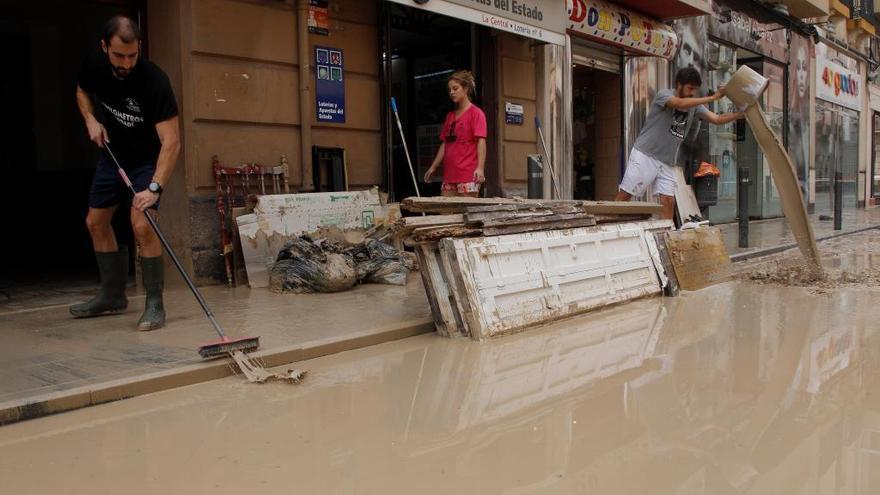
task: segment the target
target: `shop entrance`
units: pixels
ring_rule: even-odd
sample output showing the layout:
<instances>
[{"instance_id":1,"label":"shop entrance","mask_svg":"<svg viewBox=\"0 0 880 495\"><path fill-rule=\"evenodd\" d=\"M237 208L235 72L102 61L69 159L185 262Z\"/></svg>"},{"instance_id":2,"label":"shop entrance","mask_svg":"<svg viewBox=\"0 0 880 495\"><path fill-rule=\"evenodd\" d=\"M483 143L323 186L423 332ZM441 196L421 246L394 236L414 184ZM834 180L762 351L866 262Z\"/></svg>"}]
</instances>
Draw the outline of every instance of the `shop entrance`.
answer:
<instances>
[{"instance_id":1,"label":"shop entrance","mask_svg":"<svg viewBox=\"0 0 880 495\"><path fill-rule=\"evenodd\" d=\"M816 116L816 147L815 212L822 215L833 216L834 200L834 181L836 172L840 172L842 180L842 208L857 208L859 128L859 113L841 106L817 99Z\"/></svg>"},{"instance_id":2,"label":"shop entrance","mask_svg":"<svg viewBox=\"0 0 880 495\"><path fill-rule=\"evenodd\" d=\"M749 191L749 217L754 218L769 218L782 216L780 197L764 155L745 119L720 126L701 125L701 141L708 152L694 156L691 162L694 171L701 160L715 164L721 173L719 178L715 204L708 206L707 218L716 223L736 221L737 215L737 175L739 167L748 167L751 184ZM785 100L786 88L786 71L784 67L753 52L710 39L708 49L708 79L705 87L713 89L726 84L739 66L746 65L768 79L769 84L760 101L761 107L776 135L783 139L786 120ZM707 105L711 110L719 114L738 111L727 98Z\"/></svg>"},{"instance_id":3,"label":"shop entrance","mask_svg":"<svg viewBox=\"0 0 880 495\"><path fill-rule=\"evenodd\" d=\"M395 3L385 2L385 61L386 95L396 99L410 155L422 196L440 195L442 174L438 174L430 183L424 183L422 178L429 167L440 145L440 131L446 115L453 107L448 95L447 79L455 70L468 69L476 75L477 94L474 102L486 112L489 129L488 143L494 143L491 106L483 103L493 86L491 72L481 70L481 49L490 42L483 29L467 22L423 10L406 7ZM403 145L393 114L389 114L386 120L386 142L389 148L386 175L387 188L395 200L416 195ZM486 174L490 181L492 177L491 152L486 164Z\"/></svg>"},{"instance_id":4,"label":"shop entrance","mask_svg":"<svg viewBox=\"0 0 880 495\"><path fill-rule=\"evenodd\" d=\"M574 63L572 76L573 86L572 110L573 114L573 146L575 187L574 198L588 200L613 200L618 190L622 165L621 80L620 74L609 70L605 70L588 60Z\"/></svg>"},{"instance_id":5,"label":"shop entrance","mask_svg":"<svg viewBox=\"0 0 880 495\"><path fill-rule=\"evenodd\" d=\"M5 242L0 244L3 268L0 272L0 311L50 304L63 304L81 297L74 291L94 287L97 276L90 238L84 224L89 187L94 170L98 151L89 141L75 102L76 81L81 61L92 51L97 50L103 24L113 15L126 14L138 19L139 10L135 1L82 1L49 0L37 3L12 2L4 6L4 18L0 25L0 55L7 77L0 79L0 101L6 118L0 119L0 167L3 171L4 191L0 198L4 215L3 226ZM130 245L131 233L120 229L128 222L118 222L121 241Z\"/></svg>"}]
</instances>

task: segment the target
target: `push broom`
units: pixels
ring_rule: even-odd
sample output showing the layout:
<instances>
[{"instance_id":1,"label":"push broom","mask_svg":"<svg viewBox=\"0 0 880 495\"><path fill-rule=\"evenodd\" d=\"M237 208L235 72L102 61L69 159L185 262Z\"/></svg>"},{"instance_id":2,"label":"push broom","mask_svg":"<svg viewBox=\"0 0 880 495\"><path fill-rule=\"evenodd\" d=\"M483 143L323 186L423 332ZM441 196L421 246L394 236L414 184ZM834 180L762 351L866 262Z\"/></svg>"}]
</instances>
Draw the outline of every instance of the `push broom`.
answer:
<instances>
[{"instance_id":1,"label":"push broom","mask_svg":"<svg viewBox=\"0 0 880 495\"><path fill-rule=\"evenodd\" d=\"M145 209L144 214L159 240L220 338L219 341L199 346L198 353L204 358L213 358L228 354L235 362L241 371L250 382L261 383L271 379L276 379L299 383L304 376L305 372L290 369L287 374L277 374L267 371L258 363L247 356L246 352L255 351L259 346L259 337L245 337L234 339L226 335L203 296L189 276L153 217ZM132 183L106 141L104 147L113 161L121 178L132 194L137 195Z\"/></svg>"}]
</instances>

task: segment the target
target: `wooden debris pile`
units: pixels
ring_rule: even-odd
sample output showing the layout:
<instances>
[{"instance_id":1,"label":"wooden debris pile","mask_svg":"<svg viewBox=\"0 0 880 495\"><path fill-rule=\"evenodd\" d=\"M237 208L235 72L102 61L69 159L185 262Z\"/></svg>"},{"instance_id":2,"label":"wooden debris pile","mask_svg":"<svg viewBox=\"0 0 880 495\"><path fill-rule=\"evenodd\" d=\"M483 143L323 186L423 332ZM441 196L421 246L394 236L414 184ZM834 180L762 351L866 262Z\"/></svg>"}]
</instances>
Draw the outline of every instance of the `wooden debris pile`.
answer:
<instances>
[{"instance_id":1,"label":"wooden debris pile","mask_svg":"<svg viewBox=\"0 0 880 495\"><path fill-rule=\"evenodd\" d=\"M407 198L401 204L401 210L432 215L404 217L398 220L394 229L398 238L403 238L408 245L436 242L444 238L508 235L528 232L586 227L607 223L644 220L661 211L660 204L641 202L562 201L530 200L499 198L434 197L430 198Z\"/></svg>"},{"instance_id":2,"label":"wooden debris pile","mask_svg":"<svg viewBox=\"0 0 880 495\"><path fill-rule=\"evenodd\" d=\"M660 204L636 202L558 201L493 198L434 197L404 199L400 209L417 214L397 219L392 228L393 236L414 248L438 333L445 336L468 336L477 340L507 333L602 306L661 292L663 281L653 232L671 228L671 222L648 219L662 210Z\"/></svg>"}]
</instances>

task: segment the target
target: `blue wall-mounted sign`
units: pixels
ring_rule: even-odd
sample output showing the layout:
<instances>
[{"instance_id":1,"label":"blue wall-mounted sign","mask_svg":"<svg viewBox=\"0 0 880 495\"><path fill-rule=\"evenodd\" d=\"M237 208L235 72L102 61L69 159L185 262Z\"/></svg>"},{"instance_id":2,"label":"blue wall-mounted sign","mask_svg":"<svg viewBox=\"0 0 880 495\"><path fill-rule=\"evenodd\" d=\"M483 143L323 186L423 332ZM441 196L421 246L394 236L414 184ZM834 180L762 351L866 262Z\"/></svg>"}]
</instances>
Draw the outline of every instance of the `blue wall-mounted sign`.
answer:
<instances>
[{"instance_id":1,"label":"blue wall-mounted sign","mask_svg":"<svg viewBox=\"0 0 880 495\"><path fill-rule=\"evenodd\" d=\"M316 109L318 122L337 123L345 123L345 97L343 52L341 49L315 46L316 97Z\"/></svg>"}]
</instances>

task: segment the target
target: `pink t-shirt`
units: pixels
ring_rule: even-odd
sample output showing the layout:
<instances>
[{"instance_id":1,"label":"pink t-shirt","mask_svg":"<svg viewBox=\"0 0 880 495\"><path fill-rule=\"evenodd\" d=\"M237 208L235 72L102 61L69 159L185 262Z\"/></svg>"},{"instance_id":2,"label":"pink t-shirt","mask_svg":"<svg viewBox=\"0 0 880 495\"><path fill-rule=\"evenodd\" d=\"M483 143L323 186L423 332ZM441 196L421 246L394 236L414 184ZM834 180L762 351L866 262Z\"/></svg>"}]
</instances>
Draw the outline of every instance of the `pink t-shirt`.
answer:
<instances>
[{"instance_id":1,"label":"pink t-shirt","mask_svg":"<svg viewBox=\"0 0 880 495\"><path fill-rule=\"evenodd\" d=\"M487 138L487 126L485 114L480 108L472 104L469 108L456 119L454 111L448 113L445 120L440 137L445 144L443 164L444 168L443 177L443 183L465 183L474 181L473 175L478 165L477 138Z\"/></svg>"}]
</instances>

